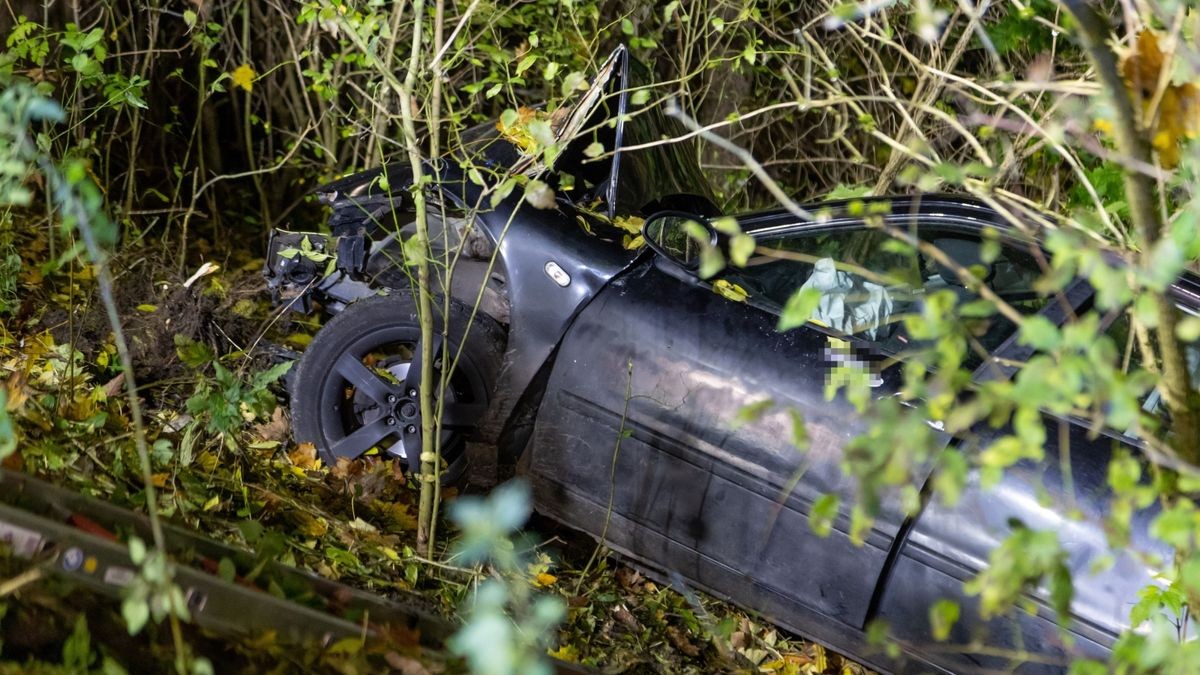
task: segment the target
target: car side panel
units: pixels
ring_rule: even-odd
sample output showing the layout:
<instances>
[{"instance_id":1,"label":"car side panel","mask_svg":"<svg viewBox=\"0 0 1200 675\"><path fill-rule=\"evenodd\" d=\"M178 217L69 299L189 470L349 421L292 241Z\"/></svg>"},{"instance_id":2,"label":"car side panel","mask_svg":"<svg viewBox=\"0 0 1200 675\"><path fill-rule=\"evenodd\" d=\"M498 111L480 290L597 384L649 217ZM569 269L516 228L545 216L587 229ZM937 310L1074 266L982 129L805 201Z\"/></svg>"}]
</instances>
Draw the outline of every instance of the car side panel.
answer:
<instances>
[{"instance_id":1,"label":"car side panel","mask_svg":"<svg viewBox=\"0 0 1200 675\"><path fill-rule=\"evenodd\" d=\"M802 615L821 614L856 630L863 625L875 585L903 518L894 501L885 499L884 512L861 548L846 535L856 486L840 470L841 447L865 428L844 400L824 400L826 336L807 327L778 334L773 316L667 274L652 264L645 264L618 278L579 314L560 347L531 442L529 464L538 510L615 544L662 569L753 607L760 592L780 595L773 619L807 632ZM813 502L826 493L842 495L843 510L828 537L814 535L808 521ZM804 455L790 446L789 406L802 410L812 446ZM735 431L732 421L741 407L771 398L777 410ZM745 577L746 584L730 584L730 569Z\"/></svg>"},{"instance_id":2,"label":"car side panel","mask_svg":"<svg viewBox=\"0 0 1200 675\"><path fill-rule=\"evenodd\" d=\"M1138 599L1138 591L1150 582L1154 567L1139 554L1169 555L1169 551L1149 538L1147 532L1157 506L1136 513L1132 527L1133 537L1130 547L1112 550L1107 541L1104 523L1111 494L1106 484L1106 469L1114 447L1121 444L1109 435L1090 439L1086 426L1066 420L1047 419L1047 462L1024 461L1007 470L996 486L983 487L978 470L973 471L958 503L950 506L935 498L917 518L885 583L878 617L888 621L897 637L927 652L929 659L952 670L1001 669L1009 662L1005 657L966 653L953 647L977 640L994 647L1025 651L1044 661L1043 665L1028 663L1019 670L1023 673L1061 672L1072 657L1105 658L1118 633L1127 626L1129 610ZM1065 645L1044 587L1028 595L1038 609L1034 615L1016 609L1007 616L986 621L979 617L977 598L965 596L961 585L985 569L991 551L1008 535L1015 520L1034 530L1055 530L1068 557L1067 564L1075 584L1070 629L1075 645ZM934 644L926 608L941 597L956 600L964 609L946 644ZM1065 482L1059 461L1059 423L1066 425L1071 471L1070 482ZM1112 564L1096 568L1096 562L1111 554Z\"/></svg>"}]
</instances>

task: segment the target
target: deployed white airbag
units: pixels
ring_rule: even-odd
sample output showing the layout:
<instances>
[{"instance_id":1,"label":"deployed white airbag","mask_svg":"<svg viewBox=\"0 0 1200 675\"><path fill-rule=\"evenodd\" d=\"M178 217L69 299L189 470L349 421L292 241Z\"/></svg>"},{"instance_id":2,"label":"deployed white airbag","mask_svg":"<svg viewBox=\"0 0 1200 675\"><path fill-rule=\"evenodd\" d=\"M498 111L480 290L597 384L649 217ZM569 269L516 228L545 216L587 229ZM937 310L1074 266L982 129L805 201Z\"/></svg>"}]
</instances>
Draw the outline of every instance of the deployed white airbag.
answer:
<instances>
[{"instance_id":1,"label":"deployed white airbag","mask_svg":"<svg viewBox=\"0 0 1200 675\"><path fill-rule=\"evenodd\" d=\"M816 262L813 274L802 284L802 289L812 288L821 292L821 298L810 319L847 334L865 334L867 339L874 340L881 338L880 327L888 323L893 307L892 299L887 289L880 285L866 281L846 272L837 270L835 262L832 258L822 258Z\"/></svg>"}]
</instances>

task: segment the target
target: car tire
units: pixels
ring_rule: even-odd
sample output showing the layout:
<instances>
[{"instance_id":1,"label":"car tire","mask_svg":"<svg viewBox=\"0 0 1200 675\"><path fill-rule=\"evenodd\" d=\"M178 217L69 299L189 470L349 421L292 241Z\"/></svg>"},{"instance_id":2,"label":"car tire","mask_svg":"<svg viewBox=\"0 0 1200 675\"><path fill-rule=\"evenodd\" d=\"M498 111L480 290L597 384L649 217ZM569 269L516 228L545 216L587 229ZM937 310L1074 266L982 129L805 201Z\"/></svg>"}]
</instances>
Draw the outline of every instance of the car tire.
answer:
<instances>
[{"instance_id":1,"label":"car tire","mask_svg":"<svg viewBox=\"0 0 1200 675\"><path fill-rule=\"evenodd\" d=\"M319 331L298 361L291 391L292 432L297 443L312 442L325 464L334 465L340 457L354 458L373 448L403 460L410 471L419 469L419 397L412 395L420 372L410 372L420 335L415 299L410 293L401 291L355 301L335 316ZM442 455L445 462L444 482L455 482L466 469L465 443L485 417L503 358L504 332L494 321L452 300L448 322L442 320L442 298L434 298L435 366L453 365L443 405Z\"/></svg>"}]
</instances>

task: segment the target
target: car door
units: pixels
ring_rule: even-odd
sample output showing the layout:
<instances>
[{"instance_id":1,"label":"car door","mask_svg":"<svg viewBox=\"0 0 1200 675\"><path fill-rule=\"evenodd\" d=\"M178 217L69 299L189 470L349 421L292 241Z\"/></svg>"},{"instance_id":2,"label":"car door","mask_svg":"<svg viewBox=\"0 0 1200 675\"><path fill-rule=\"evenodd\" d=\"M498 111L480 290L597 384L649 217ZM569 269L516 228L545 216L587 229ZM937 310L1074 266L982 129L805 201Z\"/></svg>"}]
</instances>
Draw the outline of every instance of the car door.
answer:
<instances>
[{"instance_id":1,"label":"car door","mask_svg":"<svg viewBox=\"0 0 1200 675\"><path fill-rule=\"evenodd\" d=\"M529 466L539 510L605 539L610 545L711 590L763 611L785 625L803 626L832 617L846 627L862 628L874 589L905 516L896 494L885 495L876 522L860 547L849 538L851 507L857 502L856 485L840 468L843 447L869 427L842 396L826 401L826 386L835 366L848 360L873 360L872 344L813 325L777 332L779 301L767 295L770 287L795 288L807 280L800 271L759 264L720 280L717 290L750 287L751 301L736 303L673 261L654 257L617 279L579 314L560 346L531 442ZM769 240L807 244L868 250L877 242L861 221L852 220L813 232L772 233ZM817 536L810 525L814 505L830 494L840 497L828 536ZM874 372L873 395L888 396L899 390L899 368ZM803 453L792 444L792 410L798 411L810 442ZM739 411L765 405L770 410L755 422L738 427ZM931 425L923 442L944 446L947 438ZM874 338L897 326L880 319ZM830 642L841 629L831 624ZM914 478L919 487L928 472Z\"/></svg>"}]
</instances>

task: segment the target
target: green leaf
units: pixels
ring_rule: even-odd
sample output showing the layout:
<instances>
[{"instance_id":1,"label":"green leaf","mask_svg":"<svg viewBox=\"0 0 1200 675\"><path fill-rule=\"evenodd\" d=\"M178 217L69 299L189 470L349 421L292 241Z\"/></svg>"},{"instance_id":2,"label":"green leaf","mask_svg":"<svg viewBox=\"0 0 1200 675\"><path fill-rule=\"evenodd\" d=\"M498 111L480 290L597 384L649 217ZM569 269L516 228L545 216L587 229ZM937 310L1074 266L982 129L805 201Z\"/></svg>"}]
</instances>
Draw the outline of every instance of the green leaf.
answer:
<instances>
[{"instance_id":1,"label":"green leaf","mask_svg":"<svg viewBox=\"0 0 1200 675\"><path fill-rule=\"evenodd\" d=\"M985 318L993 315L996 311L996 307L990 300L980 299L963 304L959 310L960 317L969 318Z\"/></svg>"},{"instance_id":2,"label":"green leaf","mask_svg":"<svg viewBox=\"0 0 1200 675\"><path fill-rule=\"evenodd\" d=\"M1160 513L1150 524L1150 534L1175 548L1185 549L1191 545L1193 538L1193 534L1197 529L1197 522L1196 507L1189 502L1179 501Z\"/></svg>"},{"instance_id":3,"label":"green leaf","mask_svg":"<svg viewBox=\"0 0 1200 675\"><path fill-rule=\"evenodd\" d=\"M1016 463L1022 459L1035 457L1041 448L1032 448L1019 437L1010 435L999 438L994 442L980 455L979 460L984 467L1006 468Z\"/></svg>"},{"instance_id":4,"label":"green leaf","mask_svg":"<svg viewBox=\"0 0 1200 675\"><path fill-rule=\"evenodd\" d=\"M130 538L128 545L130 560L135 564L140 565L146 558L147 550L144 542L139 538L135 536Z\"/></svg>"},{"instance_id":5,"label":"green leaf","mask_svg":"<svg viewBox=\"0 0 1200 675\"><path fill-rule=\"evenodd\" d=\"M422 244L418 237L414 235L403 241L401 247L405 265L408 266L417 266L427 259L426 248Z\"/></svg>"},{"instance_id":6,"label":"green leaf","mask_svg":"<svg viewBox=\"0 0 1200 675\"><path fill-rule=\"evenodd\" d=\"M214 351L206 345L190 339L186 336L176 334L173 339L176 346L176 352L182 362L190 368L197 369L212 363L216 357Z\"/></svg>"},{"instance_id":7,"label":"green leaf","mask_svg":"<svg viewBox=\"0 0 1200 675\"><path fill-rule=\"evenodd\" d=\"M570 73L565 77L561 87L561 92L564 97L568 96L576 90L587 88L587 77L581 72L576 71Z\"/></svg>"},{"instance_id":8,"label":"green leaf","mask_svg":"<svg viewBox=\"0 0 1200 675\"><path fill-rule=\"evenodd\" d=\"M789 298L782 311L777 328L780 331L786 331L807 323L820 302L822 295L820 290L811 287L796 290Z\"/></svg>"},{"instance_id":9,"label":"green leaf","mask_svg":"<svg viewBox=\"0 0 1200 675\"><path fill-rule=\"evenodd\" d=\"M279 380L293 367L296 361L284 361L271 367L255 376L253 386L260 389Z\"/></svg>"},{"instance_id":10,"label":"green leaf","mask_svg":"<svg viewBox=\"0 0 1200 675\"><path fill-rule=\"evenodd\" d=\"M218 577L227 582L231 583L235 580L237 572L235 565L232 560L226 557L222 557L218 564Z\"/></svg>"},{"instance_id":11,"label":"green leaf","mask_svg":"<svg viewBox=\"0 0 1200 675\"><path fill-rule=\"evenodd\" d=\"M731 425L732 430L736 430L747 424L758 421L774 404L774 399L768 398L763 400L754 402L741 407L738 411Z\"/></svg>"},{"instance_id":12,"label":"green leaf","mask_svg":"<svg viewBox=\"0 0 1200 675\"><path fill-rule=\"evenodd\" d=\"M593 142L584 149L584 155L589 158L596 158L600 156L605 152L605 148L603 144L599 142Z\"/></svg>"},{"instance_id":13,"label":"green leaf","mask_svg":"<svg viewBox=\"0 0 1200 675\"><path fill-rule=\"evenodd\" d=\"M538 57L536 53L528 54L519 61L515 70L515 75L520 75L531 67L537 61Z\"/></svg>"},{"instance_id":14,"label":"green leaf","mask_svg":"<svg viewBox=\"0 0 1200 675\"><path fill-rule=\"evenodd\" d=\"M936 492L940 495L944 503L951 507L957 504L968 477L969 463L962 453L954 450L947 450L939 458L939 465L938 470L933 479Z\"/></svg>"},{"instance_id":15,"label":"green leaf","mask_svg":"<svg viewBox=\"0 0 1200 675\"><path fill-rule=\"evenodd\" d=\"M122 603L122 615L126 623L127 629L130 635L137 635L146 625L150 617L150 607L145 597L140 594L133 594L126 598Z\"/></svg>"},{"instance_id":16,"label":"green leaf","mask_svg":"<svg viewBox=\"0 0 1200 675\"><path fill-rule=\"evenodd\" d=\"M1200 337L1200 318L1192 316L1185 316L1176 326L1176 335L1180 341L1189 343L1197 341Z\"/></svg>"},{"instance_id":17,"label":"green leaf","mask_svg":"<svg viewBox=\"0 0 1200 675\"><path fill-rule=\"evenodd\" d=\"M237 523L237 527L242 536L250 546L254 546L262 537L264 533L264 528L262 524L256 521L250 520L244 520Z\"/></svg>"},{"instance_id":18,"label":"green leaf","mask_svg":"<svg viewBox=\"0 0 1200 675\"><path fill-rule=\"evenodd\" d=\"M727 235L733 237L742 233L741 227L736 218L725 216L710 220L710 224L714 230Z\"/></svg>"},{"instance_id":19,"label":"green leaf","mask_svg":"<svg viewBox=\"0 0 1200 675\"><path fill-rule=\"evenodd\" d=\"M7 404L8 398L7 391L4 387L0 387L0 459L6 458L16 451L17 445L16 431L10 415L7 409Z\"/></svg>"},{"instance_id":20,"label":"green leaf","mask_svg":"<svg viewBox=\"0 0 1200 675\"><path fill-rule=\"evenodd\" d=\"M724 257L721 253L719 249L714 246L708 246L702 249L700 256L699 275L702 279L708 279L720 272L726 266Z\"/></svg>"},{"instance_id":21,"label":"green leaf","mask_svg":"<svg viewBox=\"0 0 1200 675\"><path fill-rule=\"evenodd\" d=\"M80 613L76 618L73 632L63 644L62 657L64 667L70 672L86 672L91 662L90 636L85 613Z\"/></svg>"},{"instance_id":22,"label":"green leaf","mask_svg":"<svg viewBox=\"0 0 1200 675\"><path fill-rule=\"evenodd\" d=\"M1020 329L1020 342L1042 351L1052 351L1061 343L1061 335L1057 327L1047 318L1041 315L1035 315L1026 318L1022 323Z\"/></svg>"},{"instance_id":23,"label":"green leaf","mask_svg":"<svg viewBox=\"0 0 1200 675\"><path fill-rule=\"evenodd\" d=\"M515 188L517 184L515 177L509 177L496 186L495 190L490 197L490 203L493 208L497 206L509 196Z\"/></svg>"},{"instance_id":24,"label":"green leaf","mask_svg":"<svg viewBox=\"0 0 1200 675\"><path fill-rule=\"evenodd\" d=\"M1158 309L1154 294L1146 293L1137 297L1132 308L1132 312L1135 320L1141 323L1145 328L1153 330L1158 327Z\"/></svg>"},{"instance_id":25,"label":"green leaf","mask_svg":"<svg viewBox=\"0 0 1200 675\"><path fill-rule=\"evenodd\" d=\"M103 657L99 672L102 675L128 675L128 671L119 663L107 655Z\"/></svg>"},{"instance_id":26,"label":"green leaf","mask_svg":"<svg viewBox=\"0 0 1200 675\"><path fill-rule=\"evenodd\" d=\"M788 411L792 425L792 429L791 442L793 446L802 451L807 449L809 444L809 439L806 424L802 413L795 408L789 408Z\"/></svg>"},{"instance_id":27,"label":"green leaf","mask_svg":"<svg viewBox=\"0 0 1200 675\"><path fill-rule=\"evenodd\" d=\"M837 494L829 493L823 495L814 502L809 517L809 524L812 531L819 536L824 537L829 535L839 511L840 499Z\"/></svg>"},{"instance_id":28,"label":"green leaf","mask_svg":"<svg viewBox=\"0 0 1200 675\"><path fill-rule=\"evenodd\" d=\"M949 638L951 630L960 618L960 608L957 602L946 599L940 599L929 608L929 618L935 640L940 641L945 641Z\"/></svg>"},{"instance_id":29,"label":"green leaf","mask_svg":"<svg viewBox=\"0 0 1200 675\"><path fill-rule=\"evenodd\" d=\"M526 185L525 194L525 200L532 206L539 209L551 209L556 207L555 195L554 191L549 185L542 181L536 179L531 181Z\"/></svg>"},{"instance_id":30,"label":"green leaf","mask_svg":"<svg viewBox=\"0 0 1200 675\"><path fill-rule=\"evenodd\" d=\"M730 260L732 264L738 267L744 267L755 250L755 240L748 235L742 234L737 234L730 241Z\"/></svg>"},{"instance_id":31,"label":"green leaf","mask_svg":"<svg viewBox=\"0 0 1200 675\"><path fill-rule=\"evenodd\" d=\"M1096 660L1077 659L1072 662L1068 671L1069 675L1106 675L1110 672L1107 664Z\"/></svg>"}]
</instances>

